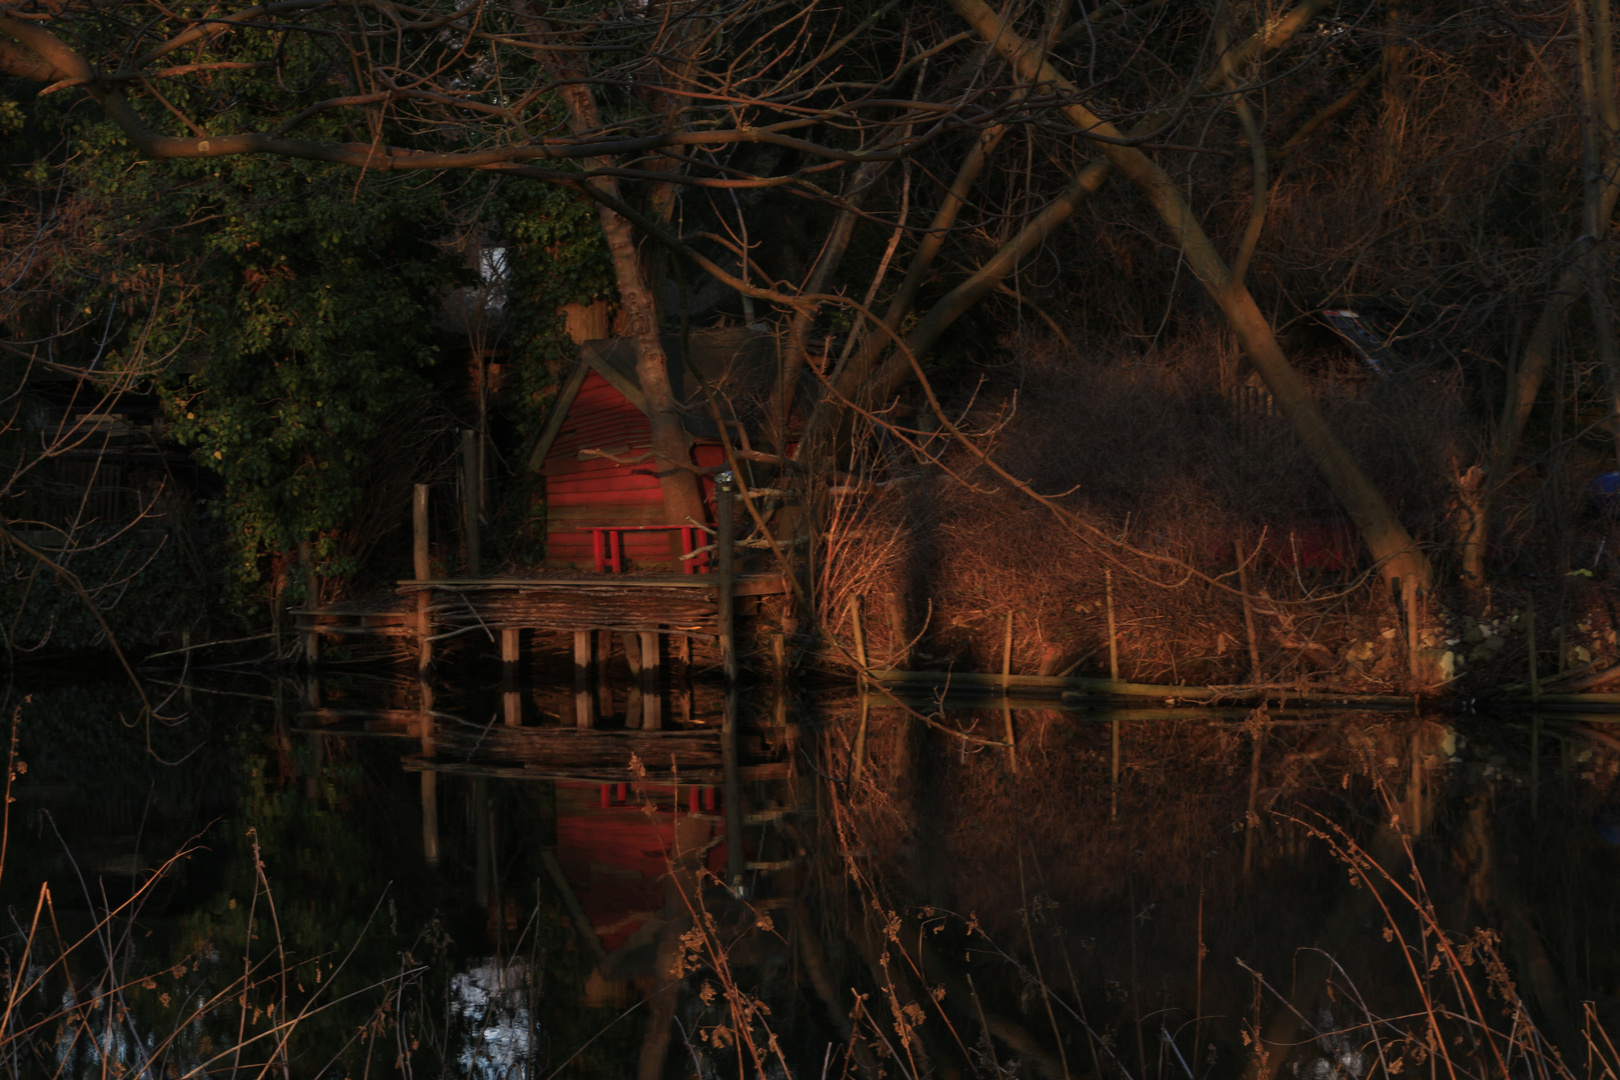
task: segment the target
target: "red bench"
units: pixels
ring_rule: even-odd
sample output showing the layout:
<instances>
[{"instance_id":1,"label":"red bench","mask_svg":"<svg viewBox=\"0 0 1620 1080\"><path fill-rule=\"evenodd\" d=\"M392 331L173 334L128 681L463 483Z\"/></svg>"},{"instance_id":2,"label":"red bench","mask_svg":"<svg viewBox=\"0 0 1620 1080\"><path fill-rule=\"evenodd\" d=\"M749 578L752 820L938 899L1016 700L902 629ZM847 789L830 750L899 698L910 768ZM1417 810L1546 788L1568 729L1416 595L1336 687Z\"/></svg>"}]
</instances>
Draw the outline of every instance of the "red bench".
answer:
<instances>
[{"instance_id":1,"label":"red bench","mask_svg":"<svg viewBox=\"0 0 1620 1080\"><path fill-rule=\"evenodd\" d=\"M606 570L616 573L623 573L623 534L627 532L666 531L680 531L682 541L682 554L689 556L700 546L699 536L706 531L696 525L674 526L669 525L613 526L588 526L593 538L594 569L598 572ZM708 560L699 558L682 559L685 574L703 573L708 571Z\"/></svg>"}]
</instances>

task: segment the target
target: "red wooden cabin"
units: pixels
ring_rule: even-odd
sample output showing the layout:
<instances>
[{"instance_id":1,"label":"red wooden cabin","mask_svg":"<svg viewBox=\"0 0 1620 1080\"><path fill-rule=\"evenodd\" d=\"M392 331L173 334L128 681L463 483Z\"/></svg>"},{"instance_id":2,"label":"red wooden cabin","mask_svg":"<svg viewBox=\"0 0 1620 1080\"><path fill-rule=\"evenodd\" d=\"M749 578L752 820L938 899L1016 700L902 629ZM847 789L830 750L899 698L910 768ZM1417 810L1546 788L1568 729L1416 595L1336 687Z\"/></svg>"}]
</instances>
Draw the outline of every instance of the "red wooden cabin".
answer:
<instances>
[{"instance_id":1,"label":"red wooden cabin","mask_svg":"<svg viewBox=\"0 0 1620 1080\"><path fill-rule=\"evenodd\" d=\"M582 455L582 451L602 451L626 460L646 455L652 442L649 412L636 376L634 345L628 338L584 342L579 360L563 384L529 463L545 477L547 525L546 567L601 570L605 544L621 542L624 568L669 571L694 570L703 559L683 561L671 553L681 551L680 537L653 527L665 525L661 492L652 462L624 465L607 458ZM686 365L679 365L680 339L666 338L664 347L671 360L671 385L677 399L693 406L684 416L694 463L703 468L725 462L720 440L703 406L701 384L686 367L693 368L730 403L754 398L771 384L775 369L774 341L770 336L745 330L705 330L691 332ZM712 523L713 483L707 475L700 480Z\"/></svg>"}]
</instances>

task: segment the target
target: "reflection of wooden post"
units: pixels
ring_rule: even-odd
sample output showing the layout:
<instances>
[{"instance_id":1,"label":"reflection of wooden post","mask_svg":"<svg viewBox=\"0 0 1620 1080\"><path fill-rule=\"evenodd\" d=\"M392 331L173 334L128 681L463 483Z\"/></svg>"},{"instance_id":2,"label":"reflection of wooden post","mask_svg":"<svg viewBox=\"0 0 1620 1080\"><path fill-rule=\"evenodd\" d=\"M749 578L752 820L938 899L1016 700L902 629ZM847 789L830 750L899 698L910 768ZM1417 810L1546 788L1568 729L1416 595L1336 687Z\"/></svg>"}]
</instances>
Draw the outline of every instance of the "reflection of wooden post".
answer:
<instances>
[{"instance_id":1,"label":"reflection of wooden post","mask_svg":"<svg viewBox=\"0 0 1620 1080\"><path fill-rule=\"evenodd\" d=\"M1532 821L1539 820L1540 769L1540 741L1542 722L1542 715L1538 708L1532 715L1531 736L1530 744L1531 802Z\"/></svg>"},{"instance_id":2,"label":"reflection of wooden post","mask_svg":"<svg viewBox=\"0 0 1620 1080\"><path fill-rule=\"evenodd\" d=\"M725 808L725 828L727 859L727 884L735 893L742 888L744 868L743 817L737 723L738 695L734 685L728 685L725 695L721 737Z\"/></svg>"},{"instance_id":3,"label":"reflection of wooden post","mask_svg":"<svg viewBox=\"0 0 1620 1080\"><path fill-rule=\"evenodd\" d=\"M591 653L591 633L587 631L574 631L573 636L575 704L577 728L589 728L593 726L594 716L594 698L590 681Z\"/></svg>"},{"instance_id":4,"label":"reflection of wooden post","mask_svg":"<svg viewBox=\"0 0 1620 1080\"><path fill-rule=\"evenodd\" d=\"M1410 748L1411 757L1406 804L1406 815L1409 823L1410 835L1417 838L1423 834L1425 813L1424 800L1424 783L1425 777L1423 736L1426 728L1420 724L1412 733Z\"/></svg>"},{"instance_id":5,"label":"reflection of wooden post","mask_svg":"<svg viewBox=\"0 0 1620 1080\"><path fill-rule=\"evenodd\" d=\"M736 680L738 672L734 633L734 481L733 473L726 471L717 475L715 479L717 548L719 641L725 678L730 683Z\"/></svg>"},{"instance_id":6,"label":"reflection of wooden post","mask_svg":"<svg viewBox=\"0 0 1620 1080\"><path fill-rule=\"evenodd\" d=\"M321 779L325 757L325 736L317 732L311 735L311 755L310 768L305 778L305 798L313 804L320 796Z\"/></svg>"},{"instance_id":7,"label":"reflection of wooden post","mask_svg":"<svg viewBox=\"0 0 1620 1080\"><path fill-rule=\"evenodd\" d=\"M1120 721L1114 718L1111 722L1111 801L1110 820L1117 820L1119 791L1120 753Z\"/></svg>"},{"instance_id":8,"label":"reflection of wooden post","mask_svg":"<svg viewBox=\"0 0 1620 1080\"><path fill-rule=\"evenodd\" d=\"M860 599L857 595L850 600L849 608L855 649L855 658L861 669L858 681L860 689L860 714L850 768L850 781L857 784L862 778L866 753L865 749L870 709L870 697L866 690L868 661L860 613Z\"/></svg>"},{"instance_id":9,"label":"reflection of wooden post","mask_svg":"<svg viewBox=\"0 0 1620 1080\"><path fill-rule=\"evenodd\" d=\"M312 665L319 662L320 636L317 619L314 613L319 607L320 601L319 581L314 568L310 542L306 541L299 541L298 548L299 558L304 570L306 594L305 607L308 612L309 628L305 638L305 650L308 661Z\"/></svg>"},{"instance_id":10,"label":"reflection of wooden post","mask_svg":"<svg viewBox=\"0 0 1620 1080\"><path fill-rule=\"evenodd\" d=\"M436 867L440 861L437 803L436 773L431 767L435 754L432 736L432 713L434 702L433 688L423 677L419 682L420 705L419 730L421 754L428 767L421 773L420 782L422 833L424 858L428 865Z\"/></svg>"},{"instance_id":11,"label":"reflection of wooden post","mask_svg":"<svg viewBox=\"0 0 1620 1080\"><path fill-rule=\"evenodd\" d=\"M1259 821L1257 810L1261 762L1265 736L1264 728L1255 731L1252 737L1251 766L1248 799L1245 821L1246 832L1242 868L1243 877L1248 880L1252 874L1256 837Z\"/></svg>"},{"instance_id":12,"label":"reflection of wooden post","mask_svg":"<svg viewBox=\"0 0 1620 1080\"><path fill-rule=\"evenodd\" d=\"M474 431L465 428L461 434L462 467L463 475L463 504L465 537L467 548L467 575L476 578L481 575L480 498L481 481Z\"/></svg>"},{"instance_id":13,"label":"reflection of wooden post","mask_svg":"<svg viewBox=\"0 0 1620 1080\"><path fill-rule=\"evenodd\" d=\"M855 655L855 659L861 670L858 676L858 683L864 685L866 681L866 669L868 665L861 616L859 596L853 596L849 602L849 611Z\"/></svg>"},{"instance_id":14,"label":"reflection of wooden post","mask_svg":"<svg viewBox=\"0 0 1620 1080\"><path fill-rule=\"evenodd\" d=\"M414 576L418 583L426 582L432 576L429 550L428 485L416 484L414 488L413 507L413 550ZM426 671L432 661L431 625L430 611L432 590L419 583L417 594L417 627L419 638L419 671Z\"/></svg>"},{"instance_id":15,"label":"reflection of wooden post","mask_svg":"<svg viewBox=\"0 0 1620 1080\"><path fill-rule=\"evenodd\" d=\"M861 781L866 753L866 743L871 699L863 684L860 696L860 715L852 757L850 777L853 784Z\"/></svg>"},{"instance_id":16,"label":"reflection of wooden post","mask_svg":"<svg viewBox=\"0 0 1620 1080\"><path fill-rule=\"evenodd\" d=\"M1012 662L1014 615L1010 609L1006 615L1005 623L1002 676L1004 726L1008 751L1008 762L1012 771L1017 773L1017 762L1013 713L1010 705L1005 701L1005 695L1010 694L1011 688L1010 682ZM966 742L961 745L965 752Z\"/></svg>"},{"instance_id":17,"label":"reflection of wooden post","mask_svg":"<svg viewBox=\"0 0 1620 1080\"><path fill-rule=\"evenodd\" d=\"M597 707L599 717L609 717L614 715L612 687L609 681L608 666L612 653L612 632L608 630L597 630L595 634L595 648Z\"/></svg>"},{"instance_id":18,"label":"reflection of wooden post","mask_svg":"<svg viewBox=\"0 0 1620 1080\"><path fill-rule=\"evenodd\" d=\"M475 867L475 901L479 907L487 909L491 893L490 884L492 862L490 849L491 839L490 821L489 780L484 777L475 777L472 781L472 811L474 819Z\"/></svg>"},{"instance_id":19,"label":"reflection of wooden post","mask_svg":"<svg viewBox=\"0 0 1620 1080\"><path fill-rule=\"evenodd\" d=\"M656 632L644 632L639 633L641 656L641 679L643 699L643 728L648 731L661 729L661 678L660 635Z\"/></svg>"}]
</instances>

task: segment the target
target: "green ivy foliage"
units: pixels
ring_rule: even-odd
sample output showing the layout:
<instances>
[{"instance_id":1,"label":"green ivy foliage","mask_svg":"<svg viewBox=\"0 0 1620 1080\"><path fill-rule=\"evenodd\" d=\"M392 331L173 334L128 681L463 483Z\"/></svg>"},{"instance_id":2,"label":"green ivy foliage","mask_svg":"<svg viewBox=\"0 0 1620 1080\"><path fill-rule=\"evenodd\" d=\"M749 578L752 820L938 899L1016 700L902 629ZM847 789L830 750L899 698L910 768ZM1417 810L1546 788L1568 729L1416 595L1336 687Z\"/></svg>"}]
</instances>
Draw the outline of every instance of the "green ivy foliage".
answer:
<instances>
[{"instance_id":1,"label":"green ivy foliage","mask_svg":"<svg viewBox=\"0 0 1620 1080\"><path fill-rule=\"evenodd\" d=\"M405 454L389 443L390 427L458 383L459 351L441 319L447 294L477 279L450 241L475 230L506 247L509 273L503 341L511 370L510 445L497 448L507 460L520 461L537 435L561 374L575 353L560 308L613 296L614 280L594 205L569 188L526 179L364 172L322 163L263 157L143 161L90 101L70 93L37 98L32 87L0 84L0 132L21 134L1 156L7 199L19 224L40 207L70 203L74 228L39 261L40 296L16 316L14 329L46 339L71 364L89 360L114 377L134 373L161 396L168 434L221 481L223 493L211 506L231 535L230 574L237 599L251 606L281 557L310 540L322 577L353 578L360 570L352 535L381 457ZM316 35L227 35L190 59L262 63L276 72L219 70L165 85L175 107L214 131L270 129L298 108L327 96L336 69ZM298 128L310 138L412 145L415 136L403 130L357 131L336 114L318 113ZM534 515L520 469L518 530ZM288 579L293 600L301 599L302 574ZM169 123L148 100L153 122ZM448 422L457 402L439 404Z\"/></svg>"},{"instance_id":2,"label":"green ivy foliage","mask_svg":"<svg viewBox=\"0 0 1620 1080\"><path fill-rule=\"evenodd\" d=\"M455 264L428 240L443 220L441 193L432 179L361 179L305 163L266 159L238 159L196 179L194 213L217 213L225 224L203 238L203 283L195 303L196 339L205 354L163 380L163 392L172 434L224 479L222 508L236 539L239 580L256 580L266 557L314 537L325 574L347 576L356 568L338 563L338 531L353 518L364 495L357 482L372 446L392 413L432 389L423 372L439 357L438 305L447 285L458 280Z\"/></svg>"},{"instance_id":3,"label":"green ivy foliage","mask_svg":"<svg viewBox=\"0 0 1620 1080\"><path fill-rule=\"evenodd\" d=\"M508 186L500 224L507 239L511 270L506 331L512 357L519 436L525 446L537 437L561 376L577 354L577 347L566 333L562 307L567 304L587 304L616 296L615 278L595 205L573 191L555 185L530 183Z\"/></svg>"},{"instance_id":4,"label":"green ivy foliage","mask_svg":"<svg viewBox=\"0 0 1620 1080\"><path fill-rule=\"evenodd\" d=\"M39 297L16 319L42 334L54 326L81 324L77 333L51 335L52 348L68 360L155 390L161 395L169 435L222 481L223 493L212 509L230 526L232 577L243 600L252 596L269 568L269 557L312 539L324 575L349 577L356 569L342 539L366 494L361 481L390 418L433 391L427 370L440 358L446 332L437 323L445 293L467 278L458 258L435 241L454 234L452 192L440 177L363 173L309 162L250 157L153 163L134 158L118 131L85 105L44 99L20 103L37 152L16 158L6 172L8 203L25 209L28 184L39 204L54 187L76 216L74 230L46 249L37 273ZM46 152L49 128L66 140Z\"/></svg>"}]
</instances>

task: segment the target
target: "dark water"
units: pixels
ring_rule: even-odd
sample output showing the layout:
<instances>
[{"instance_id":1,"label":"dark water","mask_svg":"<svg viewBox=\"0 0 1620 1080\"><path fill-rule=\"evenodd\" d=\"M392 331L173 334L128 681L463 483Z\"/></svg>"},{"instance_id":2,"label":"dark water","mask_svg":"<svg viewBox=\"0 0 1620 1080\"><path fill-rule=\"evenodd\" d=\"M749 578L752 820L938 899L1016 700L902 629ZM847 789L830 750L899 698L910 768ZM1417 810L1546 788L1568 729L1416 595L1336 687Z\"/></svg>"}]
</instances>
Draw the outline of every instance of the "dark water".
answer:
<instances>
[{"instance_id":1,"label":"dark water","mask_svg":"<svg viewBox=\"0 0 1620 1080\"><path fill-rule=\"evenodd\" d=\"M1064 710L1051 703L941 710L920 702L933 727L882 699L754 687L734 702L735 755L725 752L726 703L717 686L678 687L660 701L661 731L624 730L643 704L618 687L596 732L574 729L571 688L543 680L508 691L470 675L434 689L427 714L415 681L380 676L208 679L177 690L165 709L180 721L145 723L126 683L62 677L12 691L18 750L4 869L7 1008L0 1073L11 1076L877 1076L1364 1077L1376 1072L1561 1075L1551 1048L1584 1063L1586 1030L1620 1010L1619 729L1605 717L1450 716L1287 710Z\"/></svg>"}]
</instances>

